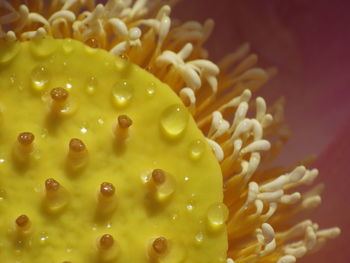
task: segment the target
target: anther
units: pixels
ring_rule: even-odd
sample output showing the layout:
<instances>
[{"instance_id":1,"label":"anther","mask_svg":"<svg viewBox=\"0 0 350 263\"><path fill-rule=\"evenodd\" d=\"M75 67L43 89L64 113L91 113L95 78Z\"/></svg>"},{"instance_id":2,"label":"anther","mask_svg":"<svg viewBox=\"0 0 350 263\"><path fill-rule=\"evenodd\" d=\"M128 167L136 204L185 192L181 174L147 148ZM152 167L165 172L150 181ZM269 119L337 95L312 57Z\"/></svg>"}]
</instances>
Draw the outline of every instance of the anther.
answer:
<instances>
[{"instance_id":1,"label":"anther","mask_svg":"<svg viewBox=\"0 0 350 263\"><path fill-rule=\"evenodd\" d=\"M45 187L46 193L45 204L49 212L54 212L54 213L62 210L67 204L69 200L69 194L65 188L61 186L59 182L52 178L50 178L45 181Z\"/></svg>"},{"instance_id":2,"label":"anther","mask_svg":"<svg viewBox=\"0 0 350 263\"><path fill-rule=\"evenodd\" d=\"M167 251L168 247L168 242L166 238L162 237L157 237L152 243L152 248L156 254L163 254Z\"/></svg>"},{"instance_id":3,"label":"anther","mask_svg":"<svg viewBox=\"0 0 350 263\"><path fill-rule=\"evenodd\" d=\"M19 134L17 138L17 142L13 149L13 153L16 160L22 163L28 162L30 158L30 155L33 151L33 144L35 137L32 133L28 132L23 132Z\"/></svg>"},{"instance_id":4,"label":"anther","mask_svg":"<svg viewBox=\"0 0 350 263\"><path fill-rule=\"evenodd\" d=\"M80 139L74 138L70 140L69 145L68 157L67 159L69 168L73 169L74 170L78 170L82 168L87 164L88 158L88 153L87 148L83 141L80 140Z\"/></svg>"},{"instance_id":5,"label":"anther","mask_svg":"<svg viewBox=\"0 0 350 263\"><path fill-rule=\"evenodd\" d=\"M108 198L108 197L112 197L115 193L115 188L113 184L111 183L106 182L102 183L100 187L100 191L101 195Z\"/></svg>"},{"instance_id":6,"label":"anther","mask_svg":"<svg viewBox=\"0 0 350 263\"><path fill-rule=\"evenodd\" d=\"M32 144L35 138L35 137L32 133L28 132L23 132L18 135L17 139L20 145L24 146L28 146Z\"/></svg>"},{"instance_id":7,"label":"anther","mask_svg":"<svg viewBox=\"0 0 350 263\"><path fill-rule=\"evenodd\" d=\"M64 101L68 98L68 94L69 95L67 90L63 88L59 87L52 89L50 93L52 100L57 101L55 102L60 102Z\"/></svg>"},{"instance_id":8,"label":"anther","mask_svg":"<svg viewBox=\"0 0 350 263\"><path fill-rule=\"evenodd\" d=\"M22 215L18 217L15 221L16 225L20 228L26 228L24 227L28 226L29 222L30 222L28 217L26 215Z\"/></svg>"},{"instance_id":9,"label":"anther","mask_svg":"<svg viewBox=\"0 0 350 263\"><path fill-rule=\"evenodd\" d=\"M126 115L122 115L118 116L118 125L121 129L125 129L129 128L132 124L133 123L131 119Z\"/></svg>"},{"instance_id":10,"label":"anther","mask_svg":"<svg viewBox=\"0 0 350 263\"><path fill-rule=\"evenodd\" d=\"M133 123L133 121L126 115L119 115L117 119L117 124L116 124L114 132L117 140L122 141L127 138L129 133L130 127Z\"/></svg>"},{"instance_id":11,"label":"anther","mask_svg":"<svg viewBox=\"0 0 350 263\"><path fill-rule=\"evenodd\" d=\"M94 38L90 38L86 40L85 43L87 45L93 48L98 48L99 46L98 41Z\"/></svg>"},{"instance_id":12,"label":"anther","mask_svg":"<svg viewBox=\"0 0 350 263\"><path fill-rule=\"evenodd\" d=\"M50 192L54 192L59 190L60 186L59 182L58 182L52 178L50 178L45 181L45 185L46 191Z\"/></svg>"},{"instance_id":13,"label":"anther","mask_svg":"<svg viewBox=\"0 0 350 263\"><path fill-rule=\"evenodd\" d=\"M76 109L72 104L70 99L69 98L69 93L66 89L59 87L56 88L54 88L50 91L51 101L49 109L50 107L51 114L58 116L66 116L72 114Z\"/></svg>"},{"instance_id":14,"label":"anther","mask_svg":"<svg viewBox=\"0 0 350 263\"><path fill-rule=\"evenodd\" d=\"M154 169L152 172L152 180L153 180L155 184L159 185L165 182L166 177L165 176L165 172L163 170L159 169Z\"/></svg>"},{"instance_id":15,"label":"anther","mask_svg":"<svg viewBox=\"0 0 350 263\"><path fill-rule=\"evenodd\" d=\"M102 236L99 241L100 248L105 249L109 249L113 246L114 242L114 238L110 234L106 234Z\"/></svg>"},{"instance_id":16,"label":"anther","mask_svg":"<svg viewBox=\"0 0 350 263\"><path fill-rule=\"evenodd\" d=\"M85 145L80 139L74 138L70 140L69 144L69 148L70 152L76 153L80 153L85 151L86 150L86 146Z\"/></svg>"}]
</instances>

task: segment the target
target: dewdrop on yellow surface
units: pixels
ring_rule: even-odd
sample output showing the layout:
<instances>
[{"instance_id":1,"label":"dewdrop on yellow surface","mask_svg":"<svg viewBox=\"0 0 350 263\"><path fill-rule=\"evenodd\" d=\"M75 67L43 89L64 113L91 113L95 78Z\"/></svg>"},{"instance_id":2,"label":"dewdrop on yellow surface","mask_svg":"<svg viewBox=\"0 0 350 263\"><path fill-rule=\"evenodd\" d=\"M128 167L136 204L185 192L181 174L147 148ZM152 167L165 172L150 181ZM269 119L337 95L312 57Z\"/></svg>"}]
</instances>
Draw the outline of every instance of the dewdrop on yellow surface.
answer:
<instances>
[{"instance_id":1,"label":"dewdrop on yellow surface","mask_svg":"<svg viewBox=\"0 0 350 263\"><path fill-rule=\"evenodd\" d=\"M338 236L339 228L320 230L318 225L307 219L298 223L291 223L291 218L320 205L322 185L305 192L295 190L298 186L311 184L318 175L317 169L306 170L307 163L290 168L271 168L270 163L288 138L283 118L283 100L268 108L263 98L253 99L253 93L274 75L275 70L257 68L257 56L249 53L249 45L245 44L216 64L207 59L207 52L202 46L213 28L213 21L209 20L202 25L196 22L172 24L170 17L172 1L167 5L158 0L116 1L95 5L93 1L48 1L35 0L26 5L1 1L0 39L0 209L3 216L0 228L0 247L2 263L46 263L49 258L54 263L150 262L155 263L230 263L265 262L290 263L320 248L326 240Z\"/></svg>"}]
</instances>

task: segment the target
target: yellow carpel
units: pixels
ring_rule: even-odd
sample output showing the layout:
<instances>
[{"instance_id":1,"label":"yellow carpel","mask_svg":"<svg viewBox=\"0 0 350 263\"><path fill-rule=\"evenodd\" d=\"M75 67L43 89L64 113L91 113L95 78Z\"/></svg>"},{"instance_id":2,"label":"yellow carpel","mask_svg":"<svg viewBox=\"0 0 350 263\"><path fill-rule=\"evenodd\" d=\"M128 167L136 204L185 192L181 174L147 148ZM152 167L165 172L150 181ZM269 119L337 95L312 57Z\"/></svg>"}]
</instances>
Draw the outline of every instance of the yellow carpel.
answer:
<instances>
[{"instance_id":1,"label":"yellow carpel","mask_svg":"<svg viewBox=\"0 0 350 263\"><path fill-rule=\"evenodd\" d=\"M135 65L113 56L101 49L93 49L75 40L54 40L50 38L38 38L31 41L0 44L0 106L1 112L0 147L0 189L5 192L0 200L0 210L3 216L0 226L0 251L2 262L35 263L58 262L88 263L109 262L217 263L225 262L227 249L226 212L222 205L223 199L221 170L205 138L176 94L151 74ZM30 224L30 235L26 235L25 243L15 241L22 226ZM149 255L151 247L154 251L155 257ZM221 226L213 231L212 224Z\"/></svg>"}]
</instances>

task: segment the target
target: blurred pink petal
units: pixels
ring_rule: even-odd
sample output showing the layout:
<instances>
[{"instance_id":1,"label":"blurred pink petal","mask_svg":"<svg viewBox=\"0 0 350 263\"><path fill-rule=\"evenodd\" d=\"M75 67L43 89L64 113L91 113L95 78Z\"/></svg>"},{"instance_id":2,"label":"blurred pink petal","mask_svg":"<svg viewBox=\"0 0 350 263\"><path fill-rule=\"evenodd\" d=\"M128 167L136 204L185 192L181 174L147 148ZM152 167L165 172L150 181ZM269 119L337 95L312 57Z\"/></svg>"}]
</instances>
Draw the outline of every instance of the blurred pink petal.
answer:
<instances>
[{"instance_id":1,"label":"blurred pink petal","mask_svg":"<svg viewBox=\"0 0 350 263\"><path fill-rule=\"evenodd\" d=\"M263 66L279 66L279 75L260 92L267 99L269 104L282 95L286 96L286 119L292 131L292 137L286 146L280 161L292 163L310 154L322 154L315 166L320 169L320 180L327 183L322 206L315 212L315 218L322 227L341 226L343 234L337 239L330 241L322 251L304 259L300 262L341 263L349 262L350 252L346 245L350 242L350 213L349 209L350 163L350 52L350 36L349 32L350 20L348 13L350 2L339 0L321 0L317 1L299 0L282 1L276 0L209 0L193 0L182 2L178 7L176 15L181 18L203 21L207 18L213 18L217 24L208 47L213 59L218 59L248 40L252 45L253 51L258 53Z\"/></svg>"},{"instance_id":2,"label":"blurred pink petal","mask_svg":"<svg viewBox=\"0 0 350 263\"><path fill-rule=\"evenodd\" d=\"M232 51L242 43L248 41L252 44L253 50L259 54L260 60L263 65L279 67L279 75L260 92L271 103L282 95L287 97L286 113L287 121L293 132L293 136L287 146L288 151L284 153L284 160L289 162L299 160L301 156L321 153L332 140L334 136L344 124L350 114L350 104L348 100L350 96L350 35L348 31L350 20L348 13L349 2L338 0L321 0L316 3L306 0L294 0L288 1L268 0L218 0L214 2L210 0L183 1L178 5L175 15L181 18L203 21L207 18L213 18L216 23L216 27L208 45L212 58L217 59Z\"/></svg>"},{"instance_id":3,"label":"blurred pink petal","mask_svg":"<svg viewBox=\"0 0 350 263\"><path fill-rule=\"evenodd\" d=\"M349 252L348 245L350 238L350 231L349 224L350 220L349 199L350 173L349 151L350 147L350 119L348 119L347 125L328 148L320 157L315 165L320 169L320 173L322 180L326 185L326 188L323 194L323 203L315 212L313 217L316 221L321 222L321 227L331 227L337 224L342 230L342 234L336 239L329 242L322 250L306 259L302 262L311 262L324 263L332 261L332 263L342 263L349 262Z\"/></svg>"}]
</instances>

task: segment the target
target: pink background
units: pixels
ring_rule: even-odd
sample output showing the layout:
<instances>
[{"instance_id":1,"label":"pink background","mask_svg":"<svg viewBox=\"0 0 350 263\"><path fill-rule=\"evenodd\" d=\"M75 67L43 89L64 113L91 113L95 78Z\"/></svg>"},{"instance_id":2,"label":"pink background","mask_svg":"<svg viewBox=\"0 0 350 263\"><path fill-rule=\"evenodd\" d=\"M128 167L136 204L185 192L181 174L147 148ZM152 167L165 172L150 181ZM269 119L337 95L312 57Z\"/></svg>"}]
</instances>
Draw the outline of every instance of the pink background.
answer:
<instances>
[{"instance_id":1,"label":"pink background","mask_svg":"<svg viewBox=\"0 0 350 263\"><path fill-rule=\"evenodd\" d=\"M340 263L350 262L350 253L347 245L350 241L350 217L348 192L350 172L350 50L350 17L348 13L350 2L343 0L292 0L286 1L270 0L184 0L175 8L175 16L187 20L197 20L202 22L207 18L213 18L217 24L208 46L214 60L233 50L241 43L248 41L252 44L253 49L260 57L262 65L272 66L276 65L279 69L279 75L260 92L270 104L282 95L287 97L286 117L293 134L278 163L292 163L314 153L320 157L314 165L321 170L318 182L326 182L326 189L323 195L323 203L315 212L313 217L322 227L341 226L342 234L338 239L330 241L322 251L297 262Z\"/></svg>"}]
</instances>

